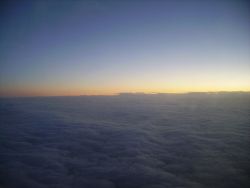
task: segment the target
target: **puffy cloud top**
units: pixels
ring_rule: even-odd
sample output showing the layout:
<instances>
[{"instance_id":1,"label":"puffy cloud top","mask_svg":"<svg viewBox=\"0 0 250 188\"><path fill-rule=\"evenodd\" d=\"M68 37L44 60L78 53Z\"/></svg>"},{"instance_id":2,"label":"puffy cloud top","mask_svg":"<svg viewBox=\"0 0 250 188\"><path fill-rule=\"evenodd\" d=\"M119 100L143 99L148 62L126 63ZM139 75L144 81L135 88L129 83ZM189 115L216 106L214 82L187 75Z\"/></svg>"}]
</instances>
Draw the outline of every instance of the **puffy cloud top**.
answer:
<instances>
[{"instance_id":1,"label":"puffy cloud top","mask_svg":"<svg viewBox=\"0 0 250 188\"><path fill-rule=\"evenodd\" d=\"M31 98L1 99L0 104L1 121L0 132L0 187L11 188L19 187L36 188L135 188L202 187L206 188L213 187L248 187L250 183L248 179L248 172L250 164L249 138L250 128L249 103L250 99L249 95L236 95L222 94L202 95L197 96L191 95L171 95L129 96L71 97Z\"/></svg>"}]
</instances>

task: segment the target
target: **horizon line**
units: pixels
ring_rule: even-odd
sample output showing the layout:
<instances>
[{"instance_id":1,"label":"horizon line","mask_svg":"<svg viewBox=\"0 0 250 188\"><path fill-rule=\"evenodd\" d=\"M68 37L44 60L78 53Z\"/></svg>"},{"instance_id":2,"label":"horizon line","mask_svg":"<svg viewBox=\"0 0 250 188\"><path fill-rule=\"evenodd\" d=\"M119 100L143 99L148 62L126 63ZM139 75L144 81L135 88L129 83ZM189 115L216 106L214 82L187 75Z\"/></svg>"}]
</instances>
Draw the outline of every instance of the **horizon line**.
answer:
<instances>
[{"instance_id":1,"label":"horizon line","mask_svg":"<svg viewBox=\"0 0 250 188\"><path fill-rule=\"evenodd\" d=\"M88 97L109 96L130 96L149 95L178 95L197 94L220 94L239 93L250 93L250 90L246 91L239 90L235 91L226 91L220 90L222 91L199 91L181 92L122 92L110 94L89 94L71 95L26 95L6 96L0 96L0 98L22 98L45 97Z\"/></svg>"}]
</instances>

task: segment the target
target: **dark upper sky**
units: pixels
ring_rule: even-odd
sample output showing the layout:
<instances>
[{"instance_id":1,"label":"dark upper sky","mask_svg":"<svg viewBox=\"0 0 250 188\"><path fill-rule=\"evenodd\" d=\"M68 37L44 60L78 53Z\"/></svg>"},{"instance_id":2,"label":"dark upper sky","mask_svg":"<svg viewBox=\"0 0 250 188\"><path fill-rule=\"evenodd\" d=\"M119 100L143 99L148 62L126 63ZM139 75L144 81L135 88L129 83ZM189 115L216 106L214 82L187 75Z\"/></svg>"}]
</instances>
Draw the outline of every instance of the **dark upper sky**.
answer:
<instances>
[{"instance_id":1,"label":"dark upper sky","mask_svg":"<svg viewBox=\"0 0 250 188\"><path fill-rule=\"evenodd\" d=\"M110 1L101 0L85 1L53 0L13 1L1 1L1 9L0 78L1 95L53 95L90 94L109 94L124 91L165 92L204 91L219 90L250 90L250 54L250 37L249 2L240 0L229 1L215 0L174 0L162 1L158 0Z\"/></svg>"}]
</instances>

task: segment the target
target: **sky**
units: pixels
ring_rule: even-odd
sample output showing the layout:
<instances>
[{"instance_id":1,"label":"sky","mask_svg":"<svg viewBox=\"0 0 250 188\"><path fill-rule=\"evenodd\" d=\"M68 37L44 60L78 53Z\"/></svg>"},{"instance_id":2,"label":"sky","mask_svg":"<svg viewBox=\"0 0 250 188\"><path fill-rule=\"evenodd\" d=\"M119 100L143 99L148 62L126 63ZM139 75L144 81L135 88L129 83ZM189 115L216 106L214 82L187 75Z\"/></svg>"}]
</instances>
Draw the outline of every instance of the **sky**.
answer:
<instances>
[{"instance_id":1,"label":"sky","mask_svg":"<svg viewBox=\"0 0 250 188\"><path fill-rule=\"evenodd\" d=\"M1 2L0 21L0 96L43 96L66 95L108 95L123 92L146 92L176 93L202 91L250 91L250 5L248 1L238 0L150 0L129 0L125 1L97 0L86 1L74 0L36 0L30 1L26 0L18 1L9 0Z\"/></svg>"}]
</instances>

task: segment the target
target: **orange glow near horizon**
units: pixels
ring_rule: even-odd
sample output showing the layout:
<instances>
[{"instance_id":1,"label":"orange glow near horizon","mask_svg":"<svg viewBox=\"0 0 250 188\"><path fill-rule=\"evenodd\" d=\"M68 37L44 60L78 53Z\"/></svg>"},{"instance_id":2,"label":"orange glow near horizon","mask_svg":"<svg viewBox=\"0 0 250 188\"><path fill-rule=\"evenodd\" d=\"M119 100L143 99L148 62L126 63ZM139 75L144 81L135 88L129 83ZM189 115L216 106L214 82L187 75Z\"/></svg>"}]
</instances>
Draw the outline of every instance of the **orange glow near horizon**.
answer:
<instances>
[{"instance_id":1,"label":"orange glow near horizon","mask_svg":"<svg viewBox=\"0 0 250 188\"><path fill-rule=\"evenodd\" d=\"M215 72L199 74L192 71L192 74L185 73L169 76L171 75L166 76L162 73L144 77L142 73L139 78L136 74L129 77L117 77L117 79L110 78L104 75L101 76L103 80L94 81L90 79L86 82L82 81L83 79L74 77L68 80L64 80L55 82L54 80L41 82L40 84L26 83L11 85L0 85L0 96L68 96L91 95L114 95L119 93L128 92L135 93L133 92L154 93L177 93L200 92L236 91L250 91L250 77L246 74L236 74L220 74L214 71Z\"/></svg>"},{"instance_id":2,"label":"orange glow near horizon","mask_svg":"<svg viewBox=\"0 0 250 188\"><path fill-rule=\"evenodd\" d=\"M169 87L149 86L139 87L109 87L103 88L99 87L87 88L84 89L79 87L63 87L59 88L55 87L24 87L6 88L0 90L0 96L14 97L15 96L68 96L91 95L114 95L125 92L134 93L140 92L145 93L177 93L200 92L210 92L229 91L227 92L234 91L242 91L249 92L250 88L247 84L245 87L241 87L245 85L234 86L222 87L216 86L218 87L210 87L206 86L202 87Z\"/></svg>"}]
</instances>

